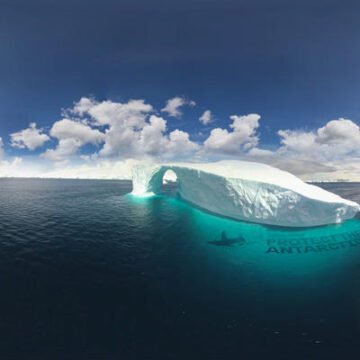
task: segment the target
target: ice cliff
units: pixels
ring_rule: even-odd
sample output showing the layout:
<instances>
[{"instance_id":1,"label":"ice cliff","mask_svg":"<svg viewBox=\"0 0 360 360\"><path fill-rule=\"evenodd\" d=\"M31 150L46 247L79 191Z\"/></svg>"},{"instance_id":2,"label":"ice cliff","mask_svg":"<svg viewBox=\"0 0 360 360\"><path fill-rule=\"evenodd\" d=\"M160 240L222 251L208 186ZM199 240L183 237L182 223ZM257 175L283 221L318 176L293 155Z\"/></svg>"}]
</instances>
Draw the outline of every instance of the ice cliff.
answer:
<instances>
[{"instance_id":1,"label":"ice cliff","mask_svg":"<svg viewBox=\"0 0 360 360\"><path fill-rule=\"evenodd\" d=\"M133 167L133 194L139 196L160 193L165 172L170 169L176 173L179 185L178 191L181 197L187 201L216 214L236 219L265 224L294 227L306 227L337 223L353 217L360 209L360 205L313 185L307 184L291 174L264 164L240 161L222 161L222 162L203 164L187 164L183 163L163 164L140 164Z\"/></svg>"}]
</instances>

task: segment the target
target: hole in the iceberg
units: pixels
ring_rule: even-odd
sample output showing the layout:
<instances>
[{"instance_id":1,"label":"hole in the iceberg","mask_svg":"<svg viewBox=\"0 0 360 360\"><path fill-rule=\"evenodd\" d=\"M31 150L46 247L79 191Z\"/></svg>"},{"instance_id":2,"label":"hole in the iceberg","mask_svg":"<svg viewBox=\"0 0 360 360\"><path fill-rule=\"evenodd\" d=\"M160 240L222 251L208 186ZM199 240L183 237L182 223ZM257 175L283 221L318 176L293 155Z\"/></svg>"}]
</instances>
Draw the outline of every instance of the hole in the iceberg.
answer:
<instances>
[{"instance_id":1,"label":"hole in the iceberg","mask_svg":"<svg viewBox=\"0 0 360 360\"><path fill-rule=\"evenodd\" d=\"M162 191L168 193L177 192L178 186L179 184L178 179L176 174L173 170L169 169L164 173L162 183Z\"/></svg>"}]
</instances>

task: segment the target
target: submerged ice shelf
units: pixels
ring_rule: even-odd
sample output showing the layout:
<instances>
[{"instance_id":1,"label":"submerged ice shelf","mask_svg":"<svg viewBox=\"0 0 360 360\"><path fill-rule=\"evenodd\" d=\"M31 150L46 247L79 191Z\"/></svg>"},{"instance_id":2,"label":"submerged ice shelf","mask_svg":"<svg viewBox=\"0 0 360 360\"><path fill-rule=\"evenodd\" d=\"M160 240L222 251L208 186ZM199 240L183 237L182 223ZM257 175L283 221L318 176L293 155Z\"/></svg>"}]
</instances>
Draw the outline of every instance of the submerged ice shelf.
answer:
<instances>
[{"instance_id":1,"label":"submerged ice shelf","mask_svg":"<svg viewBox=\"0 0 360 360\"><path fill-rule=\"evenodd\" d=\"M338 223L353 217L360 209L360 205L313 185L307 184L293 175L289 173L264 164L241 161L222 161L217 163L197 164L180 163L166 164L140 164L135 166L133 170L133 195L142 196L160 192L165 172L169 170L175 171L179 184L179 193L182 198L204 209L223 216L230 217L234 219L272 225L292 227L307 227Z\"/></svg>"}]
</instances>

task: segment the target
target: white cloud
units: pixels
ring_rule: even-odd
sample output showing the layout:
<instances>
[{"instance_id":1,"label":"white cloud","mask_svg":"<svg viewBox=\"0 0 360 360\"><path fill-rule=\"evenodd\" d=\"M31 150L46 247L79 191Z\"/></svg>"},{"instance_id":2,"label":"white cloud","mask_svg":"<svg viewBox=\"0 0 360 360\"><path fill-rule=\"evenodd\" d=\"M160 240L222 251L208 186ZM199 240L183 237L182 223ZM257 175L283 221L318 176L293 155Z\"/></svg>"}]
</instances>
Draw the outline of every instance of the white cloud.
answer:
<instances>
[{"instance_id":1,"label":"white cloud","mask_svg":"<svg viewBox=\"0 0 360 360\"><path fill-rule=\"evenodd\" d=\"M359 126L352 121L347 119L339 118L341 119L329 121L324 127L320 128L317 132L317 141L322 144L327 144L333 146L341 146L346 152L346 149L352 150L353 149L360 150L360 130Z\"/></svg>"},{"instance_id":2,"label":"white cloud","mask_svg":"<svg viewBox=\"0 0 360 360\"><path fill-rule=\"evenodd\" d=\"M101 156L126 156L124 157L135 156L139 151L137 144L138 136L137 132L143 128L146 124L147 115L153 111L152 106L144 102L144 100L131 100L127 103L123 103L108 101L98 102L93 99L82 98L74 107L72 111L75 115L83 116L85 115L90 117L89 121L93 126L106 127L104 141L104 145L99 154Z\"/></svg>"},{"instance_id":3,"label":"white cloud","mask_svg":"<svg viewBox=\"0 0 360 360\"><path fill-rule=\"evenodd\" d=\"M36 123L30 123L29 128L10 134L11 142L11 146L17 148L22 148L22 149L26 148L30 150L34 150L44 145L44 143L50 140L49 136L43 133L43 129L38 129Z\"/></svg>"},{"instance_id":4,"label":"white cloud","mask_svg":"<svg viewBox=\"0 0 360 360\"><path fill-rule=\"evenodd\" d=\"M141 130L139 143L140 147L145 154L155 155L161 158L171 158L175 156L181 157L198 150L198 145L191 141L188 133L177 129L171 132L168 136L165 135L166 129L166 121L162 118L153 115L151 116L148 124Z\"/></svg>"},{"instance_id":5,"label":"white cloud","mask_svg":"<svg viewBox=\"0 0 360 360\"><path fill-rule=\"evenodd\" d=\"M167 135L167 121L161 117L152 115L153 107L142 100L131 100L127 103L118 103L110 101L97 102L93 99L82 98L74 107L71 112L78 116L89 116L88 122L94 126L101 128L107 127L104 131L104 144L98 153L101 158L107 157L134 158L152 157L169 158L175 156L183 156L197 150L198 146L190 140L188 133L176 130Z\"/></svg>"},{"instance_id":6,"label":"white cloud","mask_svg":"<svg viewBox=\"0 0 360 360\"><path fill-rule=\"evenodd\" d=\"M2 138L0 136L0 161L4 155L4 146Z\"/></svg>"},{"instance_id":7,"label":"white cloud","mask_svg":"<svg viewBox=\"0 0 360 360\"><path fill-rule=\"evenodd\" d=\"M179 118L182 116L182 111L179 109L185 105L194 106L197 104L195 102L190 100L190 101L187 100L182 97L174 97L174 98L167 100L166 105L162 110L160 111L165 112L170 116L174 117Z\"/></svg>"},{"instance_id":8,"label":"white cloud","mask_svg":"<svg viewBox=\"0 0 360 360\"><path fill-rule=\"evenodd\" d=\"M258 126L256 116L249 121L244 121L239 117L234 118L233 133L223 129L213 129L209 138L204 142L204 146L208 151L230 155L236 154L246 160L262 162L290 172L307 180L334 180L341 179L360 180L360 135L359 126L351 120L342 119L332 120L322 127L311 131L297 130L278 130L281 146L273 150L262 149L258 147L258 137L256 133ZM245 142L246 146L241 152L239 145Z\"/></svg>"},{"instance_id":9,"label":"white cloud","mask_svg":"<svg viewBox=\"0 0 360 360\"><path fill-rule=\"evenodd\" d=\"M257 157L270 157L274 155L274 152L269 150L259 148L255 147L253 148L251 148L248 153L248 156Z\"/></svg>"},{"instance_id":10,"label":"white cloud","mask_svg":"<svg viewBox=\"0 0 360 360\"><path fill-rule=\"evenodd\" d=\"M199 145L191 141L188 133L180 130L176 129L169 134L169 140L167 148L168 153L167 156L173 157L178 155L182 156L186 155L190 155L201 147Z\"/></svg>"},{"instance_id":11,"label":"white cloud","mask_svg":"<svg viewBox=\"0 0 360 360\"><path fill-rule=\"evenodd\" d=\"M204 111L204 112L199 119L199 120L203 125L207 125L211 123L212 121L212 114L210 110L208 110Z\"/></svg>"},{"instance_id":12,"label":"white cloud","mask_svg":"<svg viewBox=\"0 0 360 360\"><path fill-rule=\"evenodd\" d=\"M115 161L102 159L98 159L97 161L90 160L90 163L80 164L72 164L53 170L43 172L39 177L46 178L55 178L90 179L119 179L130 180L132 175L132 169L135 164L139 163L139 161L130 159L122 161Z\"/></svg>"},{"instance_id":13,"label":"white cloud","mask_svg":"<svg viewBox=\"0 0 360 360\"><path fill-rule=\"evenodd\" d=\"M4 160L0 161L0 177L21 177L23 176L22 172L19 172L18 169L19 166L22 162L22 158L18 157L16 157L11 160Z\"/></svg>"},{"instance_id":14,"label":"white cloud","mask_svg":"<svg viewBox=\"0 0 360 360\"><path fill-rule=\"evenodd\" d=\"M18 166L22 161L21 157L16 157L11 160L5 160L4 157L5 157L4 144L2 139L0 136L0 177L6 177L21 176L16 171Z\"/></svg>"},{"instance_id":15,"label":"white cloud","mask_svg":"<svg viewBox=\"0 0 360 360\"><path fill-rule=\"evenodd\" d=\"M43 157L65 167L66 173L58 168L53 174L69 177L101 177L102 171L109 179L119 176L111 171L120 171L126 165L127 170L132 161L143 160L151 161L186 160L199 161L232 158L263 162L291 172L305 179L343 179L360 180L360 127L353 121L342 118L330 121L318 129L306 130L282 129L278 131L281 145L270 150L264 149L259 142L259 125L260 115L254 114L240 116L232 115L229 127L214 127L205 141L198 143L192 141L189 133L179 129L168 129L166 115L180 117L182 106L195 104L180 97L170 99L162 110L164 117L155 115L157 110L143 100L131 100L127 102L99 101L93 98L82 97L72 108L63 111L64 118L52 124L49 135L33 123L26 129L10 134L12 147L33 150L45 144L50 137L57 140L56 148L49 148L43 153ZM45 173L42 169L48 166L54 166L48 161L43 159L44 166L35 168L23 164L20 158L8 159L4 153L4 144L0 137L0 175ZM202 124L207 125L212 122L211 110L206 110L199 119Z\"/></svg>"},{"instance_id":16,"label":"white cloud","mask_svg":"<svg viewBox=\"0 0 360 360\"><path fill-rule=\"evenodd\" d=\"M80 102L75 104L73 112L81 116L86 114L90 115L94 123L98 125L111 125L113 126L118 125L139 128L144 126L145 116L153 111L153 107L149 104L146 104L144 100L131 100L126 103L107 101L98 102L93 99L82 98ZM81 103L81 106L79 111L79 103Z\"/></svg>"},{"instance_id":17,"label":"white cloud","mask_svg":"<svg viewBox=\"0 0 360 360\"><path fill-rule=\"evenodd\" d=\"M50 131L50 135L55 138L62 140L73 139L83 145L89 143L94 144L98 144L104 141L104 134L98 130L92 128L88 125L84 123L75 121L68 119L63 119L54 123Z\"/></svg>"},{"instance_id":18,"label":"white cloud","mask_svg":"<svg viewBox=\"0 0 360 360\"><path fill-rule=\"evenodd\" d=\"M152 115L149 120L142 129L139 133L139 141L138 139L139 146L139 150L147 154L152 155L159 155L165 150L168 140L164 135L166 128L166 122L163 118Z\"/></svg>"},{"instance_id":19,"label":"white cloud","mask_svg":"<svg viewBox=\"0 0 360 360\"><path fill-rule=\"evenodd\" d=\"M249 159L266 163L291 172L307 180L332 180L343 179L360 180L360 133L359 126L352 121L340 118L340 119L330 121L322 127L311 131L297 130L278 130L281 145L278 149L271 151L254 148L249 151L248 156Z\"/></svg>"},{"instance_id":20,"label":"white cloud","mask_svg":"<svg viewBox=\"0 0 360 360\"><path fill-rule=\"evenodd\" d=\"M76 154L80 147L81 147L81 143L75 139L60 139L56 148L54 149L50 149L46 150L43 154L44 157L50 160L62 164L60 165L67 163L70 157Z\"/></svg>"},{"instance_id":21,"label":"white cloud","mask_svg":"<svg viewBox=\"0 0 360 360\"><path fill-rule=\"evenodd\" d=\"M68 119L63 119L54 123L50 131L50 135L59 140L57 147L54 149L49 149L42 155L51 160L57 162L66 162L68 158L77 153L80 148L86 144L100 145L104 141L105 135L97 129L94 129L84 123Z\"/></svg>"},{"instance_id":22,"label":"white cloud","mask_svg":"<svg viewBox=\"0 0 360 360\"><path fill-rule=\"evenodd\" d=\"M91 98L82 97L79 101L75 103L73 109L70 109L70 113L76 114L80 116L82 116L88 111L96 105L96 100ZM68 111L65 111L65 114L68 114Z\"/></svg>"},{"instance_id":23,"label":"white cloud","mask_svg":"<svg viewBox=\"0 0 360 360\"><path fill-rule=\"evenodd\" d=\"M216 128L212 130L209 137L205 140L204 145L205 150L210 152L223 154L234 155L240 154L245 152L256 146L258 144L259 138L257 134L257 130L259 126L260 115L256 114L248 114L250 115L238 116L234 115L229 118L234 122L230 125L231 131L226 130L228 129Z\"/></svg>"},{"instance_id":24,"label":"white cloud","mask_svg":"<svg viewBox=\"0 0 360 360\"><path fill-rule=\"evenodd\" d=\"M285 149L288 151L302 152L303 153L311 151L316 144L316 134L309 132L285 130L278 130L278 134L281 138L281 144L283 145L283 149Z\"/></svg>"},{"instance_id":25,"label":"white cloud","mask_svg":"<svg viewBox=\"0 0 360 360\"><path fill-rule=\"evenodd\" d=\"M319 161L333 161L346 156L360 156L360 127L351 120L341 118L339 119L330 121L324 126L314 131L302 131L280 130L278 133L281 138L281 146L278 150L279 154L290 156L300 156L304 158L315 159Z\"/></svg>"}]
</instances>

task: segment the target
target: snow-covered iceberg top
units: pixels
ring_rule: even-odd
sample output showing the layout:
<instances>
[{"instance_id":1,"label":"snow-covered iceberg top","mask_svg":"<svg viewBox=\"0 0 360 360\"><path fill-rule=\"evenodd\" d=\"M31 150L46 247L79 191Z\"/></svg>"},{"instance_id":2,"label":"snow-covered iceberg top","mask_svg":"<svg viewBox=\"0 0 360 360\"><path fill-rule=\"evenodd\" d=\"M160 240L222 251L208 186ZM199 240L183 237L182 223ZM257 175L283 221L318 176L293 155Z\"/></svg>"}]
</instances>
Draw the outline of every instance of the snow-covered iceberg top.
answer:
<instances>
[{"instance_id":1,"label":"snow-covered iceberg top","mask_svg":"<svg viewBox=\"0 0 360 360\"><path fill-rule=\"evenodd\" d=\"M160 192L166 170L172 170L176 173L179 184L179 193L182 198L200 207L219 215L252 222L282 226L301 227L316 226L335 223L354 217L360 209L360 205L313 185L307 184L292 174L264 164L241 161L221 161L221 162L201 164L185 163L151 164L140 164L133 167L133 195L143 196Z\"/></svg>"}]
</instances>

